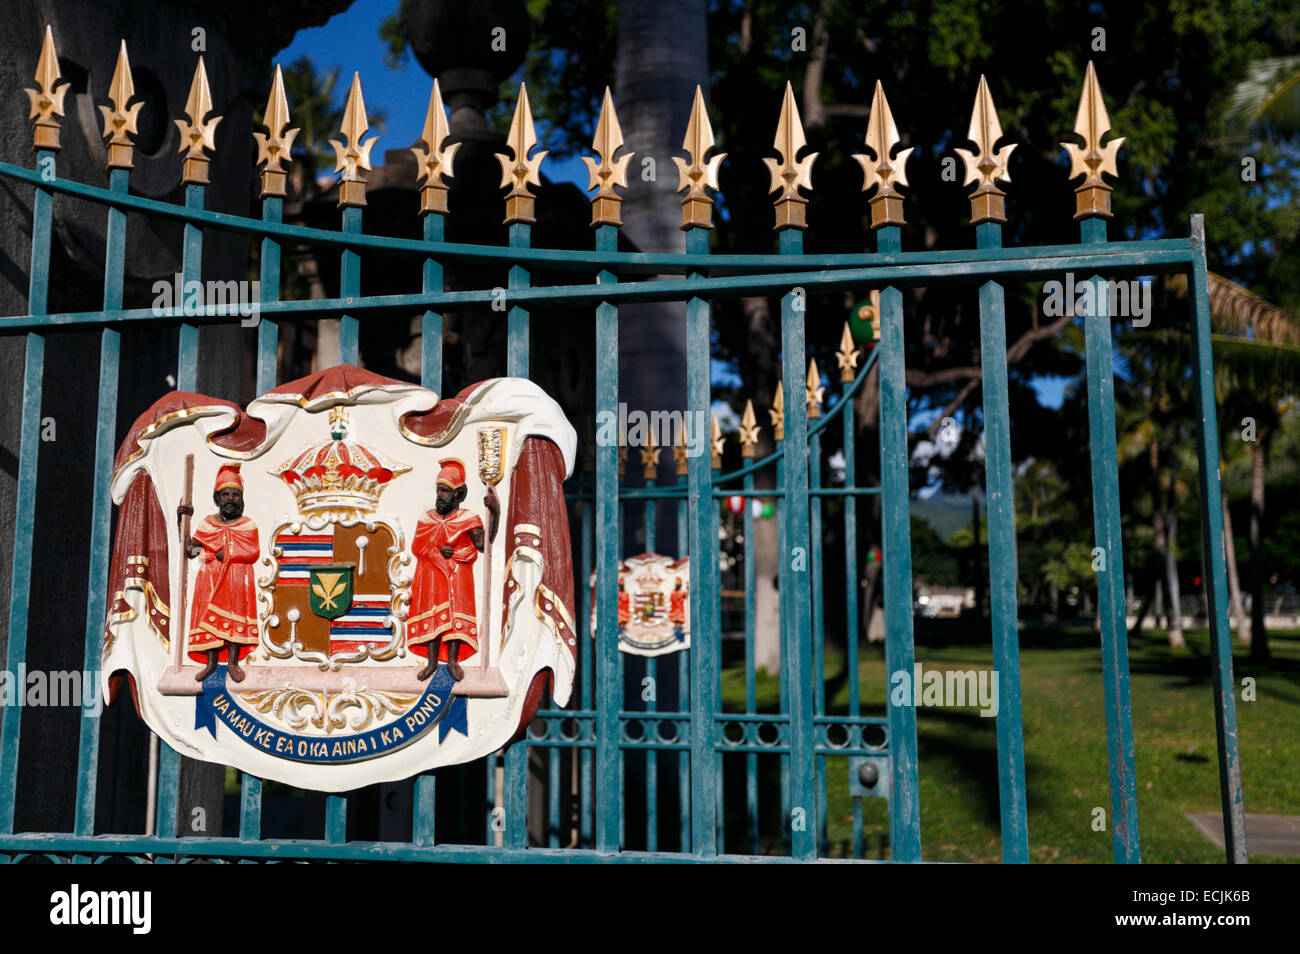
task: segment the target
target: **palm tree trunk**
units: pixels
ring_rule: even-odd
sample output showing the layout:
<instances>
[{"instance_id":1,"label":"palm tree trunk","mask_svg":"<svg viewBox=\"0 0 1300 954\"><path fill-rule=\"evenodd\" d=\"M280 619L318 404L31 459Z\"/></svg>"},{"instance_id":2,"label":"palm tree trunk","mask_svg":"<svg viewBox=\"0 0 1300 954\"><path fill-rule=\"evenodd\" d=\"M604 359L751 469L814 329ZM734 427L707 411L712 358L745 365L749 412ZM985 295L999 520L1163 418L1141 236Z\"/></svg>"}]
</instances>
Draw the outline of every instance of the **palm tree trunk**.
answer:
<instances>
[{"instance_id":1,"label":"palm tree trunk","mask_svg":"<svg viewBox=\"0 0 1300 954\"><path fill-rule=\"evenodd\" d=\"M1252 446L1251 513L1249 532L1251 553L1252 581L1251 634L1251 657L1253 661L1268 661L1269 651L1264 621L1265 610L1264 597L1264 575L1262 545L1262 522L1265 500L1265 435L1261 430Z\"/></svg>"},{"instance_id":2,"label":"palm tree trunk","mask_svg":"<svg viewBox=\"0 0 1300 954\"><path fill-rule=\"evenodd\" d=\"M1248 644L1251 640L1250 623L1245 614L1241 593L1239 572L1235 552L1232 524L1227 491L1223 487L1222 494L1222 505L1224 525L1224 545L1230 596L1230 615L1236 624L1238 640Z\"/></svg>"},{"instance_id":3,"label":"palm tree trunk","mask_svg":"<svg viewBox=\"0 0 1300 954\"><path fill-rule=\"evenodd\" d=\"M1181 624L1182 615L1180 582L1178 577L1176 540L1177 520L1176 472L1171 466L1170 471L1168 494L1166 498L1167 508L1165 518L1165 543L1164 547L1166 580L1170 605L1169 616L1168 639L1171 647L1186 646Z\"/></svg>"}]
</instances>

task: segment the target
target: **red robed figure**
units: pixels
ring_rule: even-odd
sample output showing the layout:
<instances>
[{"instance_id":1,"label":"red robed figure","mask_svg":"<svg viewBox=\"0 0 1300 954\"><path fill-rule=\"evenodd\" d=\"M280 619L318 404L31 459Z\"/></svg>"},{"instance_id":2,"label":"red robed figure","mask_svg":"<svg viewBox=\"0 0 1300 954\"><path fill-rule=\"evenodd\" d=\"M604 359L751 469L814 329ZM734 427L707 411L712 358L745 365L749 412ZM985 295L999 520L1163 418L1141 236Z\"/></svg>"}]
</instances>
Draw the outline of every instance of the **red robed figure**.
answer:
<instances>
[{"instance_id":1,"label":"red robed figure","mask_svg":"<svg viewBox=\"0 0 1300 954\"><path fill-rule=\"evenodd\" d=\"M479 516L460 506L445 515L430 508L417 524L411 548L417 563L412 584L406 643L415 653L428 658L428 642L441 638L437 660L447 663L449 644L459 641L467 643L472 651L478 651L478 622L475 592L474 565L479 553L471 537L471 531L483 530L484 524ZM457 488L464 486L463 470L458 463L452 466L446 462L437 482ZM451 557L444 557L440 551L443 546L452 546ZM463 661L465 653L457 657Z\"/></svg>"}]
</instances>

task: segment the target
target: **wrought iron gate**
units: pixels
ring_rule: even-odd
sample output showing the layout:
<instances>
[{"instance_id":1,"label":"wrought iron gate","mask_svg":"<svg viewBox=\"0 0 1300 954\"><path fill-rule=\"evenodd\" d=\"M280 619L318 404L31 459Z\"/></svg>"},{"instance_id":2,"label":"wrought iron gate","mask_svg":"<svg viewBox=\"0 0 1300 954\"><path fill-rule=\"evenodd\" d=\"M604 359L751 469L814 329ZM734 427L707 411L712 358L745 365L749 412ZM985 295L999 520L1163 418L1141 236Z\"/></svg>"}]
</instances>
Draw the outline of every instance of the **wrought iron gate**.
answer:
<instances>
[{"instance_id":1,"label":"wrought iron gate","mask_svg":"<svg viewBox=\"0 0 1300 954\"><path fill-rule=\"evenodd\" d=\"M135 112L125 46L104 108L108 188L61 179L56 173L62 94L49 33L31 94L36 146L33 169L0 162L0 176L34 194L28 315L0 319L0 333L27 336L6 668L25 662L46 336L72 330L100 329L91 567L86 589L85 672L100 659L110 525L121 330L148 322L180 327L177 388L194 391L198 360L198 321L233 322L210 304L200 314L123 306L127 214L168 218L184 225L183 278L198 279L205 233L225 231L261 240L261 320L256 329L257 391L276 386L278 324L294 320L341 318L341 361L357 364L359 324L397 314L423 313L422 384L441 390L443 312L492 312L499 295L490 288L444 291L443 265L454 261L509 267L508 374L529 375L530 308L568 306L596 310L596 408L617 407L619 307L624 302L685 301L687 326L687 408L708 415L711 301L740 295L780 295L784 403L775 453L752 460L752 418L739 470L722 474L707 455L679 458L673 481L657 481L658 452L642 459L650 479L644 488L623 488L615 443L596 447L593 479L575 478L571 496L585 582L592 569L601 632L582 643L579 693L575 710L543 710L503 761L504 819L485 805L482 844L443 844L434 828L434 774L417 777L413 831L402 843L349 841L346 796L327 797L325 837L319 840L262 839L260 780L243 777L238 838L114 834L95 830L98 722L82 714L74 831L14 833L21 709L4 711L0 736L0 859L813 860L826 854L827 766L854 771L851 855L862 856L862 802L870 787L888 796L891 859L922 860L915 709L889 705L883 717L863 714L858 696L857 498L876 493L883 497L883 584L887 672L913 671L913 647L903 289L940 282L978 288L986 422L991 628L1002 709L996 720L1003 860L1028 862L1003 284L1086 274L1097 290L1108 277L1190 272L1205 565L1208 571L1214 688L1224 822L1230 860L1245 861L1240 767L1237 762L1203 227L1198 216L1188 237L1155 241L1108 242L1109 186L1118 141L1101 142L1109 127L1091 65L1086 75L1077 131L1084 147L1069 146L1077 188L1080 243L1060 247L1002 248L1007 153L983 83L972 127L976 150L967 154L976 248L903 251L900 226L907 151L895 151L899 136L878 83L863 157L877 247L875 253L804 254L804 196L813 157L800 157L805 145L792 95L787 91L769 160L780 248L775 255L710 255L712 190L720 160L699 93L679 164L686 253L618 252L619 187L626 185L621 137L608 97L594 144L594 251L531 249L532 189L539 182L528 98L522 92L509 139L502 184L508 186L509 247L472 246L443 241L451 151L436 85L421 165L422 240L363 234L365 118L351 99L338 146L342 227L337 232L282 224L290 119L277 81L266 114L269 128L259 136L263 212L259 220L205 209L206 151L213 144L210 100L192 92L184 134L184 206L132 195L129 188ZM1096 545L1107 552L1098 577L1115 861L1136 862L1140 855L1125 629L1124 578L1115 441L1111 323L1104 292L1084 314ZM689 652L649 664L649 676L677 665L682 694L674 711L627 699L614 632L622 520L645 519L647 550L654 547L655 507L673 507L690 557L693 644ZM744 711L723 711L718 514L728 494L779 500L781 689L778 711L761 711L754 694L754 562L747 550ZM99 311L50 315L47 304L54 197L103 207L108 218L103 303ZM807 294L878 289L878 345L863 358L848 340L841 349L841 389L829 414L820 417L820 376L814 372L800 401L796 382L805 382ZM820 537L825 499L840 499L847 541L845 631L849 689L847 712L828 712ZM324 249L342 257L339 295L335 299L280 301L281 251L287 242ZM873 369L879 371L881 487L858 487L851 397ZM423 292L372 297L359 294L362 250L423 263ZM645 792L645 850L627 851L625 763L641 758ZM760 811L770 811L771 790L759 786L758 760L778 759L780 839L760 846ZM179 755L165 747L157 785L157 818L175 819L178 806ZM548 835L531 845L527 821L530 753L538 753ZM821 434L843 428L845 472L842 484L822 485ZM561 801L573 799L579 834L562 848ZM723 763L742 759L743 790L727 791ZM745 824L728 838L723 805L735 803ZM756 489L757 472L775 469L774 489ZM569 276L562 284L533 287L538 274ZM745 541L753 540L753 509L745 507ZM578 596L585 630L590 590ZM668 814L677 840L660 840Z\"/></svg>"}]
</instances>

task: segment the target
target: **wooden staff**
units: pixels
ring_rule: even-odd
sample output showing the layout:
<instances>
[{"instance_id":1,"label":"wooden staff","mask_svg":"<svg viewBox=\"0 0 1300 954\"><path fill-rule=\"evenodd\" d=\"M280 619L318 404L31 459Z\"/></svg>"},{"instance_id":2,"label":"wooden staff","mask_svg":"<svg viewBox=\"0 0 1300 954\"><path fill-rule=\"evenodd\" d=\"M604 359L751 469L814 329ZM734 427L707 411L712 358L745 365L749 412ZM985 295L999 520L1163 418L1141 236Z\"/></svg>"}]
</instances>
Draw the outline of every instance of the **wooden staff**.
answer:
<instances>
[{"instance_id":1,"label":"wooden staff","mask_svg":"<svg viewBox=\"0 0 1300 954\"><path fill-rule=\"evenodd\" d=\"M182 559L177 602L180 630L179 636L174 640L173 657L175 669L180 673L185 657L185 647L188 637L188 623L186 613L186 595L188 575L188 545L190 537L192 509L192 492L194 465L194 455L186 455L185 468L184 493L178 509L187 508L189 512L178 514L178 521Z\"/></svg>"},{"instance_id":2,"label":"wooden staff","mask_svg":"<svg viewBox=\"0 0 1300 954\"><path fill-rule=\"evenodd\" d=\"M505 429L495 428L481 428L479 432L479 476L485 485L495 487L503 476L503 457L505 449ZM480 626L480 675L483 680L487 680L490 667L490 628L492 615L491 594L492 552L492 514L484 528L485 538L485 560L483 608ZM497 523L501 519L498 512Z\"/></svg>"}]
</instances>

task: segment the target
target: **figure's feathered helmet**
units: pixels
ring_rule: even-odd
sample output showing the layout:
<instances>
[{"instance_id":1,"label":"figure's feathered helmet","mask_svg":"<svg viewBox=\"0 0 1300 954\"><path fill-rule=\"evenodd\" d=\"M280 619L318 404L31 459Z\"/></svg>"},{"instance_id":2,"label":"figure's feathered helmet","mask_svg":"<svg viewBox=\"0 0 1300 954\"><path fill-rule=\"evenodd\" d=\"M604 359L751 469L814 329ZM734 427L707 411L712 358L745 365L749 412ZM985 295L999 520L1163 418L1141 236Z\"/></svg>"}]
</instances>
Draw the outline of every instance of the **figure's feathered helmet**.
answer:
<instances>
[{"instance_id":1,"label":"figure's feathered helmet","mask_svg":"<svg viewBox=\"0 0 1300 954\"><path fill-rule=\"evenodd\" d=\"M218 493L224 489L236 489L242 492L245 489L238 464L226 464L219 467L214 486L214 493Z\"/></svg>"},{"instance_id":2,"label":"figure's feathered helmet","mask_svg":"<svg viewBox=\"0 0 1300 954\"><path fill-rule=\"evenodd\" d=\"M455 490L466 486L466 474L464 464L456 459L448 458L439 461L441 469L437 476L435 485L445 485Z\"/></svg>"}]
</instances>

